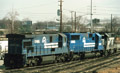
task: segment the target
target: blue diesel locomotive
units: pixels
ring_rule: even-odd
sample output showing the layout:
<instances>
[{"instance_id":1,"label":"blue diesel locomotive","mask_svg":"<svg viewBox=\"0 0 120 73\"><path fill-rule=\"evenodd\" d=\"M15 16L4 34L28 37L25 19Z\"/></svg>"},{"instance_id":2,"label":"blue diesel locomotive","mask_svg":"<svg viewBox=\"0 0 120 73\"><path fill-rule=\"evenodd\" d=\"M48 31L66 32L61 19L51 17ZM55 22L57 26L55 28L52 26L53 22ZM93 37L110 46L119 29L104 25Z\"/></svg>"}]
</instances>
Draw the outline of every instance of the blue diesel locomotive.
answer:
<instances>
[{"instance_id":1,"label":"blue diesel locomotive","mask_svg":"<svg viewBox=\"0 0 120 73\"><path fill-rule=\"evenodd\" d=\"M71 55L72 53L72 57L76 56L74 55L78 55L81 57L79 58L84 58L85 57L85 53L89 52L94 53L100 52L101 55L103 55L103 52L104 48L102 44L102 39L101 41L102 37L99 33L65 33L68 39L67 43L68 45L68 50L69 48Z\"/></svg>"},{"instance_id":2,"label":"blue diesel locomotive","mask_svg":"<svg viewBox=\"0 0 120 73\"><path fill-rule=\"evenodd\" d=\"M99 52L103 56L106 50L104 46L103 40L106 41L99 33L60 33L58 34L47 34L33 35L29 35L11 34L6 35L6 36L8 39L8 52L9 53L5 54L4 65L7 67L13 68L18 67L22 67L28 65L26 66L40 65L41 63L46 61L61 62L73 60L77 58L78 59L84 58L85 57L85 53L88 52L94 53Z\"/></svg>"}]
</instances>

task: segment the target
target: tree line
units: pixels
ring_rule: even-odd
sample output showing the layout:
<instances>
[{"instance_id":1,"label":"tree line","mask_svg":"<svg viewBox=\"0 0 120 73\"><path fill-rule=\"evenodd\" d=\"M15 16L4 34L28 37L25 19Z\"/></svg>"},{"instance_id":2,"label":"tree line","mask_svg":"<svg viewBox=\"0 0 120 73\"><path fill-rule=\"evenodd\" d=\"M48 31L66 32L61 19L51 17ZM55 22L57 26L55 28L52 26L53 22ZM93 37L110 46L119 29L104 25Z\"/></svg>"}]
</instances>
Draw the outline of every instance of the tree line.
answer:
<instances>
[{"instance_id":1,"label":"tree line","mask_svg":"<svg viewBox=\"0 0 120 73\"><path fill-rule=\"evenodd\" d=\"M39 21L35 23L33 23L31 22L33 21L28 18L22 19L24 20L19 20L18 18L19 14L16 12L9 12L7 16L0 20L0 29L5 29L9 32L6 33L19 33L17 34L26 33L32 33L36 31L37 30L47 29L45 30L54 29L58 29L59 32L59 29L60 25L59 21ZM74 32L77 28L77 32L89 32L90 28L87 27L90 26L90 20L86 18L84 18L81 16L77 16L76 19L76 26L75 23L74 25L75 21L70 19L70 18L63 16L63 32ZM101 26L105 28L102 28L102 31L105 32L111 32L111 26L112 28L112 32L117 32L120 26L120 19L119 17L115 17L112 19L112 23L111 24L111 20L105 19L101 21L100 19L96 18L92 20L93 22L94 31L96 31L96 29L99 29L95 27L101 27ZM30 22L32 23L27 24L24 22ZM0 32L0 34L5 34L1 32ZM75 26L77 27L75 30Z\"/></svg>"}]
</instances>

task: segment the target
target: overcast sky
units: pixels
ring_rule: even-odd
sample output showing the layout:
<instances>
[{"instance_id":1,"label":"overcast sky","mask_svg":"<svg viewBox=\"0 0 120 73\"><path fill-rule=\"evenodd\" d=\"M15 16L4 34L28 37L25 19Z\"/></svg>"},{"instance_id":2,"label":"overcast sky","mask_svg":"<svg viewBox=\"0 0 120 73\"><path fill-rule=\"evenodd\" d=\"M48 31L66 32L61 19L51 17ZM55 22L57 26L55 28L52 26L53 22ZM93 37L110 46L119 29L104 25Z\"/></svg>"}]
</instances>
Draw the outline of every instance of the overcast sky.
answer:
<instances>
[{"instance_id":1,"label":"overcast sky","mask_svg":"<svg viewBox=\"0 0 120 73\"><path fill-rule=\"evenodd\" d=\"M58 0L0 0L0 19L1 19L7 15L7 13L12 11L12 8L19 13L18 19L23 20L21 19L27 18L31 19L33 22L40 21L52 21L50 20L54 21L58 18L60 18L57 15L57 9L59 9L59 4ZM97 18L101 19L102 18L110 18L110 14L114 14L114 16L120 16L120 0L93 0L93 18ZM81 15L86 16L89 18L90 10L90 1L92 0L62 0L64 1L63 4L63 15L68 16L66 17L70 17L70 11L75 11L77 12L77 16Z\"/></svg>"}]
</instances>

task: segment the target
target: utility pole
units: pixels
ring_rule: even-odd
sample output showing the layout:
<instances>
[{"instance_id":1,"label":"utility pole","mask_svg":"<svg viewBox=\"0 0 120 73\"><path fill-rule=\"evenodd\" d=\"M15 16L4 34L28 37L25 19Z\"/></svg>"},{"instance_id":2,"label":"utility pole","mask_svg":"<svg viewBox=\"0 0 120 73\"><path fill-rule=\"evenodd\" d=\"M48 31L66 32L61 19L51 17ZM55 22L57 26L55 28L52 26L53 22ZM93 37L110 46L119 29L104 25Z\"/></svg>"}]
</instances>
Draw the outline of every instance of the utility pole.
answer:
<instances>
[{"instance_id":1,"label":"utility pole","mask_svg":"<svg viewBox=\"0 0 120 73\"><path fill-rule=\"evenodd\" d=\"M113 32L112 29L112 13L111 16L111 32Z\"/></svg>"},{"instance_id":2,"label":"utility pole","mask_svg":"<svg viewBox=\"0 0 120 73\"><path fill-rule=\"evenodd\" d=\"M73 11L71 11L71 19L72 29L72 33L74 30L73 25L74 27L73 20Z\"/></svg>"},{"instance_id":3,"label":"utility pole","mask_svg":"<svg viewBox=\"0 0 120 73\"><path fill-rule=\"evenodd\" d=\"M93 15L92 12L92 0L91 1L91 17L90 15L91 21L91 34L93 31L93 27L92 16Z\"/></svg>"},{"instance_id":4,"label":"utility pole","mask_svg":"<svg viewBox=\"0 0 120 73\"><path fill-rule=\"evenodd\" d=\"M63 25L62 24L62 2L64 1L60 0L59 3L60 1L60 32L62 32Z\"/></svg>"},{"instance_id":5,"label":"utility pole","mask_svg":"<svg viewBox=\"0 0 120 73\"><path fill-rule=\"evenodd\" d=\"M77 31L76 27L77 29L76 18L76 11L75 14L75 32Z\"/></svg>"},{"instance_id":6,"label":"utility pole","mask_svg":"<svg viewBox=\"0 0 120 73\"><path fill-rule=\"evenodd\" d=\"M11 19L11 33L13 33L14 29L14 15L13 17L14 13L13 8L12 6L12 10Z\"/></svg>"}]
</instances>

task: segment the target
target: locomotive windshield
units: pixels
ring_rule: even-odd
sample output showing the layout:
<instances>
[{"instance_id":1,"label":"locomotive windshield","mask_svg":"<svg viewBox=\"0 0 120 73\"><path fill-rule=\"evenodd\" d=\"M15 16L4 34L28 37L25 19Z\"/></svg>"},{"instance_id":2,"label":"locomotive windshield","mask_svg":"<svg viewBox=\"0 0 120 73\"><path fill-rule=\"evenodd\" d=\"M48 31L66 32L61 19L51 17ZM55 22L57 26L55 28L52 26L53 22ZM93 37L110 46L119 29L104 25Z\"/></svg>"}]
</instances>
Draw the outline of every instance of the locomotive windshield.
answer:
<instances>
[{"instance_id":1,"label":"locomotive windshield","mask_svg":"<svg viewBox=\"0 0 120 73\"><path fill-rule=\"evenodd\" d=\"M89 38L93 37L92 36L92 34L89 34Z\"/></svg>"},{"instance_id":2,"label":"locomotive windshield","mask_svg":"<svg viewBox=\"0 0 120 73\"><path fill-rule=\"evenodd\" d=\"M72 35L71 38L71 40L79 40L80 39L80 35Z\"/></svg>"}]
</instances>

